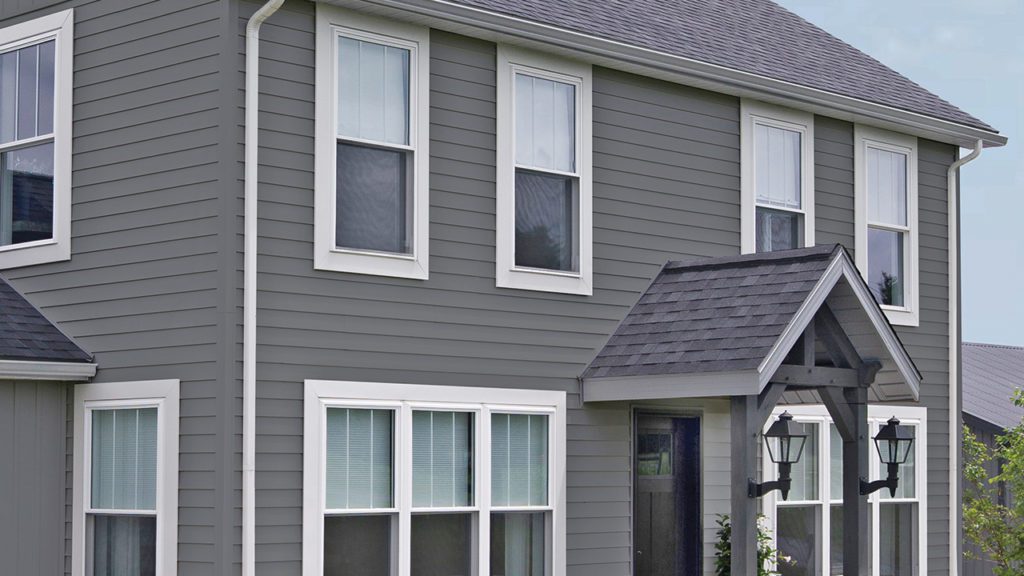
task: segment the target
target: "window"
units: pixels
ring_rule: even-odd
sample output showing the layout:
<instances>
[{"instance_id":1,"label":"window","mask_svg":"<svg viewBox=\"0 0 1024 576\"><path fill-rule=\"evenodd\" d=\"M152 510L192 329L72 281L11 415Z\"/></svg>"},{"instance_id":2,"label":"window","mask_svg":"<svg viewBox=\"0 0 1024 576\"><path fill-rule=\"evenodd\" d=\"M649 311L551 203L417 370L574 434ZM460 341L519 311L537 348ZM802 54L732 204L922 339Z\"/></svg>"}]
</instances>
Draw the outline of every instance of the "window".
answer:
<instances>
[{"instance_id":1,"label":"window","mask_svg":"<svg viewBox=\"0 0 1024 576\"><path fill-rule=\"evenodd\" d=\"M429 138L429 30L393 21L386 21L317 4L317 79L316 168L314 264L319 269L421 279L428 278Z\"/></svg>"},{"instance_id":2,"label":"window","mask_svg":"<svg viewBox=\"0 0 1024 576\"><path fill-rule=\"evenodd\" d=\"M814 199L813 114L773 106L754 101L744 100L741 107L741 172L742 208L741 245L743 253L765 252L791 249L814 245Z\"/></svg>"},{"instance_id":3,"label":"window","mask_svg":"<svg viewBox=\"0 0 1024 576\"><path fill-rule=\"evenodd\" d=\"M75 386L74 506L72 555L74 575L135 576L170 576L177 571L178 380L119 383L82 384Z\"/></svg>"},{"instance_id":4,"label":"window","mask_svg":"<svg viewBox=\"0 0 1024 576\"><path fill-rule=\"evenodd\" d=\"M499 45L498 64L498 181L496 281L499 287L588 295L592 294L591 135L591 70L589 65L561 60Z\"/></svg>"},{"instance_id":5,"label":"window","mask_svg":"<svg viewBox=\"0 0 1024 576\"><path fill-rule=\"evenodd\" d=\"M780 552L792 559L793 563L779 566L783 576L840 576L843 572L843 516L842 501L843 448L841 436L823 406L785 406L797 421L805 424L809 436L800 462L792 468L792 489L786 502L774 492L764 498L765 510L775 528L776 545ZM925 482L922 474L917 473L916 462L924 462L927 448L926 412L924 408L869 405L869 436L874 436L882 425L894 414L906 425L915 426L915 441L908 462L899 468L899 485L895 498L890 498L887 489L868 496L871 527L872 573L882 576L912 576L926 573L926 537L922 527L926 527ZM887 474L872 445L869 449L869 470L864 476L873 480L882 478ZM766 466L765 478L777 478L777 471L765 452L763 460Z\"/></svg>"},{"instance_id":6,"label":"window","mask_svg":"<svg viewBox=\"0 0 1024 576\"><path fill-rule=\"evenodd\" d=\"M475 574L544 576L565 574L565 483L565 394L553 392L346 382L306 381L303 573L328 576L356 574L364 575Z\"/></svg>"},{"instance_id":7,"label":"window","mask_svg":"<svg viewBox=\"0 0 1024 576\"><path fill-rule=\"evenodd\" d=\"M919 324L918 306L917 141L915 137L897 134L857 125L855 131L856 223L857 227L856 246L857 264L874 296L893 324L915 326Z\"/></svg>"},{"instance_id":8,"label":"window","mask_svg":"<svg viewBox=\"0 0 1024 576\"><path fill-rule=\"evenodd\" d=\"M0 268L9 268L70 259L71 74L73 13L69 10L8 27L0 30Z\"/></svg>"}]
</instances>

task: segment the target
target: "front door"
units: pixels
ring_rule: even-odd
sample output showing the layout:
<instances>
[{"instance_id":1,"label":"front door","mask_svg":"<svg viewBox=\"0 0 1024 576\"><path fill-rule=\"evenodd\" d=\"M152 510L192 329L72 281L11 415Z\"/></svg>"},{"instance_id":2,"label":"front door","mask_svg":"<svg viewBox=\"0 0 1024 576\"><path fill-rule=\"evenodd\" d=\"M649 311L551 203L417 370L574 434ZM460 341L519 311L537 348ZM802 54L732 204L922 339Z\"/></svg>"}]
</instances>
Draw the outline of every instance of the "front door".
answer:
<instances>
[{"instance_id":1,"label":"front door","mask_svg":"<svg viewBox=\"0 0 1024 576\"><path fill-rule=\"evenodd\" d=\"M700 440L700 419L693 417L660 416L640 414L637 418L634 467L635 475L634 522L635 576L690 576L700 574L702 561L701 541Z\"/></svg>"}]
</instances>

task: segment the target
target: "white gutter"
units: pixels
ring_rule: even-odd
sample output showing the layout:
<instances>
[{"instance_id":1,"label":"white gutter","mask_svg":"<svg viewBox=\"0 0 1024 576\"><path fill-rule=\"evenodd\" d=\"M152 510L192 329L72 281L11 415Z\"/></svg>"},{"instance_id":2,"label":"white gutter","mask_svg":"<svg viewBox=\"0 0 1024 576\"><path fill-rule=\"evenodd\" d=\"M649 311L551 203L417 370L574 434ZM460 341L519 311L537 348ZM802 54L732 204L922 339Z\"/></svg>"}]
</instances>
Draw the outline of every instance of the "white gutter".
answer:
<instances>
[{"instance_id":1,"label":"white gutter","mask_svg":"<svg viewBox=\"0 0 1024 576\"><path fill-rule=\"evenodd\" d=\"M243 445L242 576L255 576L255 447L256 425L256 335L257 300L258 166L259 64L259 30L262 23L281 7L285 0L270 0L251 16L246 27L245 114L244 225L243 344Z\"/></svg>"},{"instance_id":2,"label":"white gutter","mask_svg":"<svg viewBox=\"0 0 1024 576\"><path fill-rule=\"evenodd\" d=\"M962 563L962 558L960 549L962 516L960 491L961 409L959 403L960 384L959 361L961 340L960 323L959 205L958 172L959 168L980 156L985 143L979 139L975 144L972 152L951 164L947 172L949 257L949 397L950 470L950 576L958 576Z\"/></svg>"},{"instance_id":3,"label":"white gutter","mask_svg":"<svg viewBox=\"0 0 1024 576\"><path fill-rule=\"evenodd\" d=\"M0 360L0 380L41 380L69 382L74 381L86 381L95 376L97 369L97 364L89 362L50 362L10 360Z\"/></svg>"}]
</instances>

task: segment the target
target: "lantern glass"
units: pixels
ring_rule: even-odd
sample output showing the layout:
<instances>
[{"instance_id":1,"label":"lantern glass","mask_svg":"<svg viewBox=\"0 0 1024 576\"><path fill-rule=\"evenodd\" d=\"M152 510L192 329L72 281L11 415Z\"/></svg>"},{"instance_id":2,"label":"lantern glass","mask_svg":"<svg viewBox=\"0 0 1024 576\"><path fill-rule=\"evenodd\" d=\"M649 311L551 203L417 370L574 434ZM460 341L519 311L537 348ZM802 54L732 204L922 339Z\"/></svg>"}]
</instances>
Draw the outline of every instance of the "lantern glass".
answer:
<instances>
[{"instance_id":1,"label":"lantern glass","mask_svg":"<svg viewBox=\"0 0 1024 576\"><path fill-rule=\"evenodd\" d=\"M768 430L764 435L770 458L775 464L794 464L799 461L806 442L807 435L802 424L794 422L788 412L784 412L779 418Z\"/></svg>"},{"instance_id":2,"label":"lantern glass","mask_svg":"<svg viewBox=\"0 0 1024 576\"><path fill-rule=\"evenodd\" d=\"M893 417L879 431L874 439L879 458L883 464L905 464L910 454L914 438L914 427L900 425L899 420Z\"/></svg>"}]
</instances>

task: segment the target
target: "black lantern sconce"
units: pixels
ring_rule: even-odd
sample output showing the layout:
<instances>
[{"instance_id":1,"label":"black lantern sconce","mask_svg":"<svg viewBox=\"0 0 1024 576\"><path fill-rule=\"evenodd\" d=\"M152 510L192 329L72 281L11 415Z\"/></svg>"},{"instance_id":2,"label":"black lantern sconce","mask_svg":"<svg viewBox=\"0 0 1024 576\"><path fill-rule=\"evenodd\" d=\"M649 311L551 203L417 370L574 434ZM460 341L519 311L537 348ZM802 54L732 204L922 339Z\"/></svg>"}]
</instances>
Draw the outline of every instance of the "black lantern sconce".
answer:
<instances>
[{"instance_id":1,"label":"black lantern sconce","mask_svg":"<svg viewBox=\"0 0 1024 576\"><path fill-rule=\"evenodd\" d=\"M874 438L875 445L881 462L887 466L887 479L868 482L861 478L860 483L860 495L867 495L884 488L889 488L890 497L895 497L895 492L898 485L898 472L899 466L908 460L914 439L914 427L900 425L900 421L894 416L882 427Z\"/></svg>"},{"instance_id":2,"label":"black lantern sconce","mask_svg":"<svg viewBox=\"0 0 1024 576\"><path fill-rule=\"evenodd\" d=\"M757 483L752 480L748 480L748 494L750 498L760 497L774 490L780 490L783 500L787 500L791 485L791 466L798 462L802 454L807 437L804 425L793 421L793 417L787 412L783 412L764 434L764 439L768 449L770 460L778 465L779 475L778 480L761 483Z\"/></svg>"}]
</instances>

